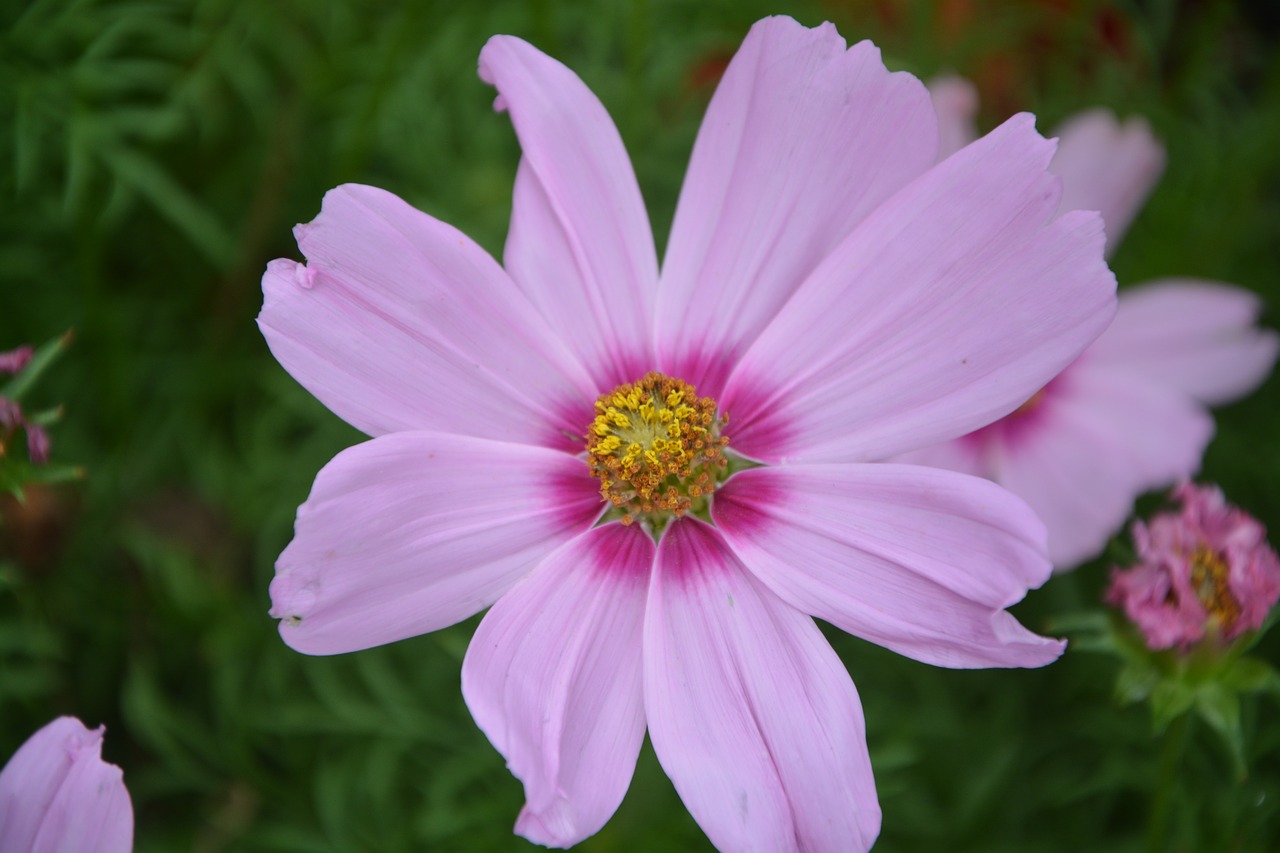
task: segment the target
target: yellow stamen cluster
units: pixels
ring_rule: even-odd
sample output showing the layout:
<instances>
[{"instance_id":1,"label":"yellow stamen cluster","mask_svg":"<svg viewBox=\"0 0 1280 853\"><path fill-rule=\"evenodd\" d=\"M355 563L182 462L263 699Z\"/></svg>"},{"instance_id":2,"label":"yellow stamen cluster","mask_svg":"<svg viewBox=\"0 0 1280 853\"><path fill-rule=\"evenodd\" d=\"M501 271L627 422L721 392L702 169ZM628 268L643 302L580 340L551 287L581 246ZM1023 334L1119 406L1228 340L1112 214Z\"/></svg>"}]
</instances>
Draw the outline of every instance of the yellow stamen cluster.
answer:
<instances>
[{"instance_id":1,"label":"yellow stamen cluster","mask_svg":"<svg viewBox=\"0 0 1280 853\"><path fill-rule=\"evenodd\" d=\"M727 466L723 450L729 439L719 433L727 418L717 415L714 399L697 396L695 388L682 381L651 371L636 383L624 383L595 402L595 417L588 431L586 446L592 476L599 480L601 497L623 513L621 520L625 525L634 521L637 515L657 513L682 516L714 491L718 474Z\"/></svg>"},{"instance_id":2,"label":"yellow stamen cluster","mask_svg":"<svg viewBox=\"0 0 1280 853\"><path fill-rule=\"evenodd\" d=\"M1192 555L1190 580L1198 598L1210 617L1216 619L1223 633L1229 632L1241 616L1242 610L1240 603L1231 592L1228 581L1229 569L1221 555L1201 545Z\"/></svg>"}]
</instances>

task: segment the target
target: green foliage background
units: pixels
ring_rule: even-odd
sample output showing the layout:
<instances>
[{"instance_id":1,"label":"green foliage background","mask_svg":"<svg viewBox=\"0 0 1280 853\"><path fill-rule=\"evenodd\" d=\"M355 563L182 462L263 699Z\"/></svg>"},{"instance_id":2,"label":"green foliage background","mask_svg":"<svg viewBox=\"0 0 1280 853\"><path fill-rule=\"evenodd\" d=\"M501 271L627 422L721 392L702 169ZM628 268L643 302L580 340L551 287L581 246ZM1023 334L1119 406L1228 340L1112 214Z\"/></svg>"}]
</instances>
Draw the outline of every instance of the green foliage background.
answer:
<instances>
[{"instance_id":1,"label":"green foliage background","mask_svg":"<svg viewBox=\"0 0 1280 853\"><path fill-rule=\"evenodd\" d=\"M1280 296L1280 17L1269 3L1053 0L1035 3L895 0L763 4L757 0L616 0L589 5L548 0L395 3L388 0L6 0L0 4L0 350L75 330L76 341L39 388L40 405L66 404L66 420L54 430L54 459L87 467L83 483L31 491L24 506L5 505L0 539L0 760L57 713L108 724L106 758L122 766L136 806L138 851L284 851L517 850L531 847L511 834L521 788L471 721L458 693L458 668L474 622L381 649L335 658L304 658L283 646L267 613L267 582L316 471L338 450L361 439L279 369L254 327L262 268L271 257L298 256L289 228L316 215L324 190L347 180L382 185L501 253L518 150L506 118L491 112L492 92L474 76L477 51L491 33L520 34L577 70L610 109L632 154L660 242L667 231L690 146L717 71L758 16L783 11L811 25L830 18L850 40L873 37L891 65L925 75L955 69L984 85L986 127L1018 108L1036 111L1043 131L1073 111L1097 104L1147 116L1169 146L1168 174L1113 261L1122 284L1173 273L1233 281L1262 293L1273 328ZM1222 744L1194 725L1180 753L1154 734L1146 708L1118 705L1111 695L1117 664L1075 650L1047 670L959 672L932 669L830 630L862 694L885 817L878 851L1266 850L1280 834L1280 734L1274 697L1244 707L1248 776L1236 778ZM1280 532L1280 444L1275 439L1280 383L1274 378L1254 397L1223 410L1203 474ZM583 851L709 850L647 747L620 813ZM1043 631L1054 616L1096 606L1107 564L1099 560L1033 594L1018 615ZM1167 833L1150 830L1153 801L1171 817ZM1280 642L1269 636L1258 653L1280 661Z\"/></svg>"}]
</instances>

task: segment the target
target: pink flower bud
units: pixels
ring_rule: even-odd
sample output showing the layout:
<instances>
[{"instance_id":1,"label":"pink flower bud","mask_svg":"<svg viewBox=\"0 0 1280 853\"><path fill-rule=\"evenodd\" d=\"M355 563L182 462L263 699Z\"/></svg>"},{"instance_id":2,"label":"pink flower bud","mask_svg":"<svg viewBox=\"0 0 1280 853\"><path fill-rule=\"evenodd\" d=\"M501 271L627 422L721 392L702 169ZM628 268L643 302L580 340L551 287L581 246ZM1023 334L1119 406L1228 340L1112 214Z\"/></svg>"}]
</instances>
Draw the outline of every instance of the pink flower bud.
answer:
<instances>
[{"instance_id":1,"label":"pink flower bud","mask_svg":"<svg viewBox=\"0 0 1280 853\"><path fill-rule=\"evenodd\" d=\"M1183 652L1209 637L1228 643L1245 633L1260 627L1280 595L1280 561L1266 542L1264 526L1246 513L1226 503L1218 487L1183 484L1172 493L1181 504L1180 511L1157 514L1148 524L1134 522L1132 533L1141 563L1129 569L1114 569L1105 601L1123 610L1142 632L1149 647L1158 650L1176 647Z\"/></svg>"},{"instance_id":2,"label":"pink flower bud","mask_svg":"<svg viewBox=\"0 0 1280 853\"><path fill-rule=\"evenodd\" d=\"M25 419L18 403L0 395L0 429L12 429L25 423ZM0 437L0 443L3 443L3 437Z\"/></svg>"},{"instance_id":3,"label":"pink flower bud","mask_svg":"<svg viewBox=\"0 0 1280 853\"><path fill-rule=\"evenodd\" d=\"M28 423L26 430L28 453L31 462L37 464L45 464L48 460L51 442L48 433L40 426Z\"/></svg>"}]
</instances>

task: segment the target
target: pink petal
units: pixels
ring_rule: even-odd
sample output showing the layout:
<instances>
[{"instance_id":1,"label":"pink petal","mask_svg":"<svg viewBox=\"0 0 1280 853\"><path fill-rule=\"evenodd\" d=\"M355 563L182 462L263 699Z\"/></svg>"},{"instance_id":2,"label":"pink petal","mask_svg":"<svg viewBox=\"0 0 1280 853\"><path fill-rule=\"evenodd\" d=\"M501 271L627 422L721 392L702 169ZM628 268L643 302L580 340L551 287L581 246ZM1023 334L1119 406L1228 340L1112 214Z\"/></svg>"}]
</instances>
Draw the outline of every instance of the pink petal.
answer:
<instances>
[{"instance_id":1,"label":"pink petal","mask_svg":"<svg viewBox=\"0 0 1280 853\"><path fill-rule=\"evenodd\" d=\"M1071 213L1045 225L1057 207L1056 180L1043 171L1053 147L1035 133L1030 116L1021 114L935 167L879 208L820 266L756 341L730 378L720 405L728 414L733 449L764 462L859 461L881 459L967 433L1014 410L1075 358L1106 326L1115 310L1114 278L1102 259L1101 222L1095 214Z\"/></svg>"},{"instance_id":2,"label":"pink petal","mask_svg":"<svg viewBox=\"0 0 1280 853\"><path fill-rule=\"evenodd\" d=\"M1271 373L1280 343L1275 331L1255 327L1262 305L1254 293L1227 284L1189 279L1165 279L1121 291L1116 319L1089 352L1098 363L1136 371L1152 381L1186 394L1207 405L1226 404L1253 391Z\"/></svg>"},{"instance_id":3,"label":"pink petal","mask_svg":"<svg viewBox=\"0 0 1280 853\"><path fill-rule=\"evenodd\" d=\"M656 326L663 369L697 386L702 394L717 395L732 364L809 274L854 227L891 194L931 166L936 155L936 125L924 86L908 73L888 73L875 46L865 41L849 49L830 23L808 30L789 18L772 17L755 24L730 64L711 101L694 148L664 260Z\"/></svg>"},{"instance_id":4,"label":"pink petal","mask_svg":"<svg viewBox=\"0 0 1280 853\"><path fill-rule=\"evenodd\" d=\"M566 848L597 832L615 812L629 785L646 729L641 688L641 635L645 597L654 554L653 540L640 528L611 524L593 529L564 545L499 600L481 622L468 649L462 671L462 691L473 716L524 786L527 802L516 825L517 833L539 844Z\"/></svg>"},{"instance_id":5,"label":"pink petal","mask_svg":"<svg viewBox=\"0 0 1280 853\"><path fill-rule=\"evenodd\" d=\"M988 481L938 469L892 464L808 465L753 469L737 473L716 493L713 515L720 530L747 568L787 602L846 631L923 662L957 668L1045 665L1060 656L1065 643L1031 634L1004 610L1047 579L1051 568L1044 555L1044 527L1022 501Z\"/></svg>"},{"instance_id":6,"label":"pink petal","mask_svg":"<svg viewBox=\"0 0 1280 853\"><path fill-rule=\"evenodd\" d=\"M511 228L504 256L504 265L551 325L587 367L601 392L638 377L652 367L650 323L657 278L657 258L647 214L627 152L604 106L572 71L518 38L495 35L481 50L479 76L499 90L495 107L508 110L524 152L515 187Z\"/></svg>"},{"instance_id":7,"label":"pink petal","mask_svg":"<svg viewBox=\"0 0 1280 853\"><path fill-rule=\"evenodd\" d=\"M1058 129L1059 147L1049 170L1063 179L1062 211L1081 210L1096 210L1101 213L1106 226L1108 256L1113 251L1134 217L1158 181L1164 169L1164 150L1143 118L1133 118L1121 123L1107 110L1095 109L1072 116Z\"/></svg>"},{"instance_id":8,"label":"pink petal","mask_svg":"<svg viewBox=\"0 0 1280 853\"><path fill-rule=\"evenodd\" d=\"M716 847L724 851L866 851L879 833L880 817L858 696L844 667L812 620L777 600L745 571L713 527L690 518L673 522L660 544L644 627L644 675L645 705L654 749L688 809Z\"/></svg>"},{"instance_id":9,"label":"pink petal","mask_svg":"<svg viewBox=\"0 0 1280 853\"><path fill-rule=\"evenodd\" d=\"M312 655L353 651L444 628L489 606L558 546L587 528L603 507L583 461L558 451L438 433L414 432L385 435L343 451L319 472L308 500L299 508L294 539L279 557L271 587L272 615L280 619L281 636L293 648Z\"/></svg>"},{"instance_id":10,"label":"pink petal","mask_svg":"<svg viewBox=\"0 0 1280 853\"><path fill-rule=\"evenodd\" d=\"M1195 473L1214 427L1207 414L1180 394L1141 377L1111 368L1091 351L1063 376L1029 417L1036 419L993 452L991 477L1027 501L1049 528L1049 554L1056 568L1067 569L1099 553L1131 513L1135 498L1148 490L1172 484Z\"/></svg>"},{"instance_id":11,"label":"pink petal","mask_svg":"<svg viewBox=\"0 0 1280 853\"><path fill-rule=\"evenodd\" d=\"M987 456L983 444L963 437L962 438L895 456L887 461L903 464L926 466L940 468L980 477L990 478L992 474Z\"/></svg>"},{"instance_id":12,"label":"pink petal","mask_svg":"<svg viewBox=\"0 0 1280 853\"><path fill-rule=\"evenodd\" d=\"M978 136L975 120L979 105L979 98L976 88L969 80L956 76L943 76L930 81L928 88L937 115L940 139L938 159L944 159L974 141Z\"/></svg>"},{"instance_id":13,"label":"pink petal","mask_svg":"<svg viewBox=\"0 0 1280 853\"><path fill-rule=\"evenodd\" d=\"M427 429L565 447L563 431L580 432L590 417L594 386L493 259L461 232L415 209L392 194L367 186L343 185L326 194L320 216L294 230L308 265L285 260L272 261L263 279L264 305L257 321L276 359L304 386L339 416L370 435L406 430Z\"/></svg>"},{"instance_id":14,"label":"pink petal","mask_svg":"<svg viewBox=\"0 0 1280 853\"><path fill-rule=\"evenodd\" d=\"M62 853L66 850L87 853L127 853L132 847L134 822L131 802L119 768L100 759L104 729L88 730L77 718L61 716L38 731L21 746L0 773L0 850L30 853Z\"/></svg>"}]
</instances>

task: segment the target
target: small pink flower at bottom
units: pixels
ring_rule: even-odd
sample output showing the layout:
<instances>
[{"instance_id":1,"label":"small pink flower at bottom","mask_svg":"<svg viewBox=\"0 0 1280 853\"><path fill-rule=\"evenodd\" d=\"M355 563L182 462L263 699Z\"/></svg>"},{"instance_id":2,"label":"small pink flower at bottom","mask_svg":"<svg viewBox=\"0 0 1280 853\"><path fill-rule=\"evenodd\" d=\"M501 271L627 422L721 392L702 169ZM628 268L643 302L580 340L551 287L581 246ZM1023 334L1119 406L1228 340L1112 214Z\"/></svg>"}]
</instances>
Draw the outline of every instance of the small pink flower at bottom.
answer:
<instances>
[{"instance_id":1,"label":"small pink flower at bottom","mask_svg":"<svg viewBox=\"0 0 1280 853\"><path fill-rule=\"evenodd\" d=\"M59 717L35 733L19 748L0 773L0 852L18 853L127 853L132 847L134 822L131 802L119 768L100 759L104 727L89 731L76 717Z\"/></svg>"},{"instance_id":2,"label":"small pink flower at bottom","mask_svg":"<svg viewBox=\"0 0 1280 853\"><path fill-rule=\"evenodd\" d=\"M830 24L811 30L783 17L756 23L722 77L695 144L661 266L630 159L604 107L568 68L515 37L494 36L480 54L480 72L512 119L522 151L502 266L460 232L377 188L347 185L327 193L319 217L295 230L306 264L280 259L267 266L260 326L277 360L333 411L374 437L341 453L318 474L269 589L284 641L307 654L340 654L440 629L488 608L462 662L462 693L475 719L526 789L516 831L542 845L569 846L600 830L624 798L645 734L692 816L721 850L864 851L881 824L858 693L813 617L919 660L948 667L1041 666L1059 657L1063 643L1028 632L1005 610L1049 577L1042 526L1024 504L990 481L878 459L964 434L1011 411L1075 358L1110 320L1116 299L1096 213L1057 216L1058 182L1045 171L1053 150L1023 114L939 164L936 117L923 84L887 70L868 41L849 48Z\"/></svg>"},{"instance_id":3,"label":"small pink flower at bottom","mask_svg":"<svg viewBox=\"0 0 1280 853\"><path fill-rule=\"evenodd\" d=\"M1225 644L1261 627L1280 595L1280 562L1266 540L1265 527L1242 510L1226 504L1221 491L1216 487L1185 484L1175 490L1174 495L1182 504L1180 511L1160 513L1148 523L1134 522L1133 536L1140 563L1132 569L1114 569L1105 601L1119 608L1141 629L1148 646L1154 650L1176 648L1183 653L1207 639Z\"/></svg>"}]
</instances>

